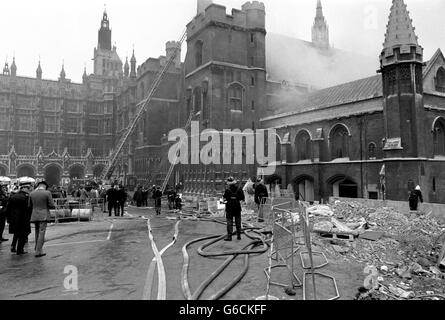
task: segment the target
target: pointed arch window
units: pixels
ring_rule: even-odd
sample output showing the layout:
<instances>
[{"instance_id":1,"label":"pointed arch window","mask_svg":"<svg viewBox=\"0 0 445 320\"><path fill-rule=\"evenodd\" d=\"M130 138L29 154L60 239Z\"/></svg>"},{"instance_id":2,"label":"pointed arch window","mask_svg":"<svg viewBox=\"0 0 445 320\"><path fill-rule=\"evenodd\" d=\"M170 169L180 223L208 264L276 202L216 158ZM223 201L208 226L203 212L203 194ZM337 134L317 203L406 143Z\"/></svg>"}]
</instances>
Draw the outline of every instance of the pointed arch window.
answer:
<instances>
[{"instance_id":1,"label":"pointed arch window","mask_svg":"<svg viewBox=\"0 0 445 320\"><path fill-rule=\"evenodd\" d=\"M376 158L376 144L373 142L368 145L368 158L371 160L375 160Z\"/></svg>"},{"instance_id":2,"label":"pointed arch window","mask_svg":"<svg viewBox=\"0 0 445 320\"><path fill-rule=\"evenodd\" d=\"M231 110L237 110L242 111L243 109L243 89L241 85L237 84L233 84L229 87L228 94L229 106Z\"/></svg>"},{"instance_id":3,"label":"pointed arch window","mask_svg":"<svg viewBox=\"0 0 445 320\"><path fill-rule=\"evenodd\" d=\"M445 156L445 121L442 117L435 122L433 133L434 151L434 155L438 155Z\"/></svg>"},{"instance_id":4,"label":"pointed arch window","mask_svg":"<svg viewBox=\"0 0 445 320\"><path fill-rule=\"evenodd\" d=\"M441 66L437 72L435 80L436 84L436 91L440 92L445 93L445 69L442 67Z\"/></svg>"},{"instance_id":5,"label":"pointed arch window","mask_svg":"<svg viewBox=\"0 0 445 320\"><path fill-rule=\"evenodd\" d=\"M333 128L330 135L331 149L331 155L332 159L343 158L349 158L349 133L347 129L344 125L338 125Z\"/></svg>"},{"instance_id":6,"label":"pointed arch window","mask_svg":"<svg viewBox=\"0 0 445 320\"><path fill-rule=\"evenodd\" d=\"M201 111L202 103L202 96L201 89L200 87L196 87L194 91L194 113L197 113Z\"/></svg>"},{"instance_id":7,"label":"pointed arch window","mask_svg":"<svg viewBox=\"0 0 445 320\"><path fill-rule=\"evenodd\" d=\"M301 131L297 136L295 142L296 149L297 161L307 160L311 159L312 150L311 149L311 139L307 131Z\"/></svg>"},{"instance_id":8,"label":"pointed arch window","mask_svg":"<svg viewBox=\"0 0 445 320\"><path fill-rule=\"evenodd\" d=\"M198 40L195 44L195 63L196 67L198 67L202 65L203 61L203 42L200 40Z\"/></svg>"}]
</instances>

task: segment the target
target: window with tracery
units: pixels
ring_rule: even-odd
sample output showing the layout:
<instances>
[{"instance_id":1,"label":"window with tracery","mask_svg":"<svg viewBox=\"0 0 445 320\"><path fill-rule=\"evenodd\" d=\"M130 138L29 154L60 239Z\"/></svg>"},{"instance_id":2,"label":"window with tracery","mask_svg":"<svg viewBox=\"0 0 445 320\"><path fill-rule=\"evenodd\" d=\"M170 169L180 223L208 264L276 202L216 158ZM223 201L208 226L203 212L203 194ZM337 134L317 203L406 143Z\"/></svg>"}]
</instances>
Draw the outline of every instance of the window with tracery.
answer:
<instances>
[{"instance_id":1,"label":"window with tracery","mask_svg":"<svg viewBox=\"0 0 445 320\"><path fill-rule=\"evenodd\" d=\"M445 69L441 67L437 72L435 80L436 84L436 91L440 92L445 93Z\"/></svg>"},{"instance_id":2,"label":"window with tracery","mask_svg":"<svg viewBox=\"0 0 445 320\"><path fill-rule=\"evenodd\" d=\"M437 120L434 126L433 133L434 151L434 155L445 155L445 121L442 119L438 119L440 120Z\"/></svg>"},{"instance_id":3,"label":"window with tracery","mask_svg":"<svg viewBox=\"0 0 445 320\"><path fill-rule=\"evenodd\" d=\"M241 86L237 84L234 84L229 87L228 93L229 105L231 110L238 110L242 111L243 109L243 90Z\"/></svg>"},{"instance_id":4,"label":"window with tracery","mask_svg":"<svg viewBox=\"0 0 445 320\"><path fill-rule=\"evenodd\" d=\"M349 134L347 128L343 125L337 125L331 132L330 136L331 148L331 153L332 159L343 158L349 158Z\"/></svg>"},{"instance_id":5,"label":"window with tracery","mask_svg":"<svg viewBox=\"0 0 445 320\"><path fill-rule=\"evenodd\" d=\"M305 131L301 131L297 136L295 141L296 147L297 161L299 161L311 159L311 140L309 134Z\"/></svg>"}]
</instances>

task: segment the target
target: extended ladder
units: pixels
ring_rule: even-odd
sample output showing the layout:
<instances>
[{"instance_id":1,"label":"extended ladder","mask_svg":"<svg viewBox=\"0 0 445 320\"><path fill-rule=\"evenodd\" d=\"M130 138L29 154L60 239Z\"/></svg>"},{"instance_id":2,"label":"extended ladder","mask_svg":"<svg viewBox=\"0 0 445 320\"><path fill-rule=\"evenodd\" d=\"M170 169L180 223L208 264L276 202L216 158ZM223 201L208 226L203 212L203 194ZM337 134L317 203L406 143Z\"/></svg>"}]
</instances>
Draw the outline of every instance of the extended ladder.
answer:
<instances>
[{"instance_id":1,"label":"extended ladder","mask_svg":"<svg viewBox=\"0 0 445 320\"><path fill-rule=\"evenodd\" d=\"M162 185L161 191L164 193L171 176L176 165L179 158L179 152L184 142L188 137L182 137L175 152L175 158L173 162L172 162ZM187 130L191 124L192 120L194 116L195 115L193 111L192 111L186 124L183 130Z\"/></svg>"},{"instance_id":2,"label":"extended ladder","mask_svg":"<svg viewBox=\"0 0 445 320\"><path fill-rule=\"evenodd\" d=\"M128 140L134 131L139 121L147 110L147 108L151 101L156 91L171 65L178 54L181 48L182 44L186 38L186 30L177 44L173 53L168 60L166 64L157 74L146 99L145 99L139 103L140 107L136 115L130 123L125 132L120 139L114 152L111 156L108 165L104 169L101 174L100 179L110 179L113 173L119 156Z\"/></svg>"}]
</instances>

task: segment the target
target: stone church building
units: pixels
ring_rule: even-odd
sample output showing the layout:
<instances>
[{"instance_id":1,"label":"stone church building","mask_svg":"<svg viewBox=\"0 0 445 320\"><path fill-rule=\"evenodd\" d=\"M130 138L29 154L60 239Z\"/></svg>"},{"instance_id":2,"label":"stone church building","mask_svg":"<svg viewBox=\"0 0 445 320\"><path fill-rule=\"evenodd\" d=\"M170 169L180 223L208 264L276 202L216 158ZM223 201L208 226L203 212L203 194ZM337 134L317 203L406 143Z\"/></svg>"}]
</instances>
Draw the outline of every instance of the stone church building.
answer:
<instances>
[{"instance_id":1,"label":"stone church building","mask_svg":"<svg viewBox=\"0 0 445 320\"><path fill-rule=\"evenodd\" d=\"M172 129L183 128L190 116L199 123L199 130L214 129L220 132L226 129L252 130L274 128L277 132L276 174L265 177L268 183L280 184L282 188L292 185L302 199L313 201L336 196L399 200L407 200L408 192L418 184L422 187L426 201L445 203L445 59L440 49L428 60L424 60L423 51L403 0L393 0L383 48L379 59L334 48L330 42L328 20L324 15L321 1L317 0L311 42L266 32L266 9L263 3L256 1L248 2L228 13L225 7L208 0L198 0L197 14L187 25L187 51L184 63L177 56L122 155L114 175L128 185L162 183L170 166L167 154L172 144L167 137ZM0 175L17 176L26 175L48 179L56 185L64 178L99 175L118 140L143 102L156 76L174 52L177 42L166 42L165 56L148 59L137 67L135 53L123 64L111 42L110 22L105 11L101 22L97 46L94 51L94 72L88 76L85 69L82 84L74 84L67 78L63 67L58 81L43 80L40 62L34 79L17 76L17 62L5 66L0 79ZM179 164L175 168L169 184L183 182L186 194L216 194L221 191L228 176L244 181L258 173L256 165L244 164ZM245 150L232 150L247 159Z\"/></svg>"}]
</instances>

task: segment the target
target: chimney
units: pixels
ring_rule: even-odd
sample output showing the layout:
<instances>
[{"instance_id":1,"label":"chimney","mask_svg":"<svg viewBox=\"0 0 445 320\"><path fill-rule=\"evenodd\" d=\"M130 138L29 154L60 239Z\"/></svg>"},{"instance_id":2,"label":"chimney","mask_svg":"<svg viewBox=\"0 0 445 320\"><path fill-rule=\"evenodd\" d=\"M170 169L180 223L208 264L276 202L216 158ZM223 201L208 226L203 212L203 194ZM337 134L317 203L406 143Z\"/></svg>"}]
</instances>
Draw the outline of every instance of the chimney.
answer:
<instances>
[{"instance_id":1,"label":"chimney","mask_svg":"<svg viewBox=\"0 0 445 320\"><path fill-rule=\"evenodd\" d=\"M197 15L199 15L201 13L205 13L205 9L214 2L211 1L213 0L197 0Z\"/></svg>"},{"instance_id":2,"label":"chimney","mask_svg":"<svg viewBox=\"0 0 445 320\"><path fill-rule=\"evenodd\" d=\"M170 41L166 43L166 58L169 59L175 52L175 51L179 45L179 42L174 41ZM174 59L174 63L177 68L179 68L181 65L181 49L179 46L179 49L175 58Z\"/></svg>"}]
</instances>

